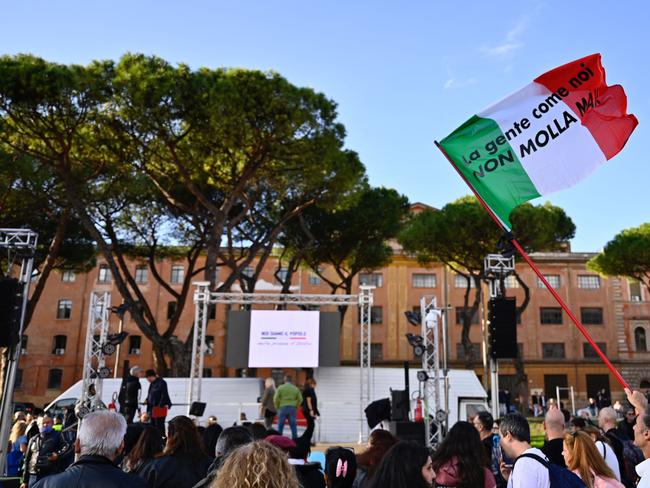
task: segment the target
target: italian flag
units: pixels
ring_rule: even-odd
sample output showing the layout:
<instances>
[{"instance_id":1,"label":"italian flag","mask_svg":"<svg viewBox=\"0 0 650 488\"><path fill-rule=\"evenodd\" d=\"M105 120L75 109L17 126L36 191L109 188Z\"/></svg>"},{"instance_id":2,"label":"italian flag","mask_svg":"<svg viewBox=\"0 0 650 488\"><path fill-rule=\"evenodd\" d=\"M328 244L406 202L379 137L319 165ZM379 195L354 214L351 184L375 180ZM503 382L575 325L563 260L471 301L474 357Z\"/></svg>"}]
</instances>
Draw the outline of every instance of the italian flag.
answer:
<instances>
[{"instance_id":1,"label":"italian flag","mask_svg":"<svg viewBox=\"0 0 650 488\"><path fill-rule=\"evenodd\" d=\"M533 82L474 116L438 144L461 175L491 209L506 229L510 229L509 215L516 206L527 201L573 185L618 153L622 149L638 122L635 116L626 113L627 98L621 85L607 86L600 54L593 54L554 69L536 78Z\"/></svg>"}]
</instances>

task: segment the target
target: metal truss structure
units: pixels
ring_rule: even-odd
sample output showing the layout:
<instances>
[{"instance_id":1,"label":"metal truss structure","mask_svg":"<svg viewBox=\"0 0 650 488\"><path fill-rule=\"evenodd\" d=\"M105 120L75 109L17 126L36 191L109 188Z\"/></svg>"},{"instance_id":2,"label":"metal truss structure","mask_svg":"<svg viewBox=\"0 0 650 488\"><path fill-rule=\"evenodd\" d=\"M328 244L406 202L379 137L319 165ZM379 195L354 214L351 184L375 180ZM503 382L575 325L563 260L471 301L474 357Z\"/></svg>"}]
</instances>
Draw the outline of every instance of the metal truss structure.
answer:
<instances>
[{"instance_id":1,"label":"metal truss structure","mask_svg":"<svg viewBox=\"0 0 650 488\"><path fill-rule=\"evenodd\" d=\"M486 279L489 281L489 298L495 298L501 296L500 280L513 273L515 268L515 256L505 257L500 254L488 254L484 260L484 270ZM499 399L498 360L490 356L491 388L492 410L493 418L497 419L500 415L498 397Z\"/></svg>"},{"instance_id":2,"label":"metal truss structure","mask_svg":"<svg viewBox=\"0 0 650 488\"><path fill-rule=\"evenodd\" d=\"M442 336L443 349L446 342L446 314L442 313L444 309L437 307L437 298L434 296L429 298L421 296L420 303L421 322L424 353L422 357L422 367L425 372L423 384L424 408L425 442L428 447L434 447L439 444L447 427L448 407L442 408L441 399L441 386L446 389L446 360L444 360L441 369L440 346L440 340ZM439 329L442 322L442 334ZM447 398L447 390L444 397Z\"/></svg>"},{"instance_id":3,"label":"metal truss structure","mask_svg":"<svg viewBox=\"0 0 650 488\"><path fill-rule=\"evenodd\" d=\"M77 416L81 419L92 410L105 408L101 400L102 380L110 375L110 371L105 365L105 354L104 349L108 333L111 296L110 292L91 292L83 368L81 398L76 408Z\"/></svg>"},{"instance_id":4,"label":"metal truss structure","mask_svg":"<svg viewBox=\"0 0 650 488\"><path fill-rule=\"evenodd\" d=\"M371 342L371 309L373 302L373 292L374 286L360 286L359 295L303 294L252 293L223 293L209 292L209 282L195 282L194 300L195 308L195 318L193 328L193 338L189 388L188 393L188 414L193 402L200 401L201 397L201 383L206 347L205 340L208 309L208 305L225 304L264 305L293 305L297 306L306 305L318 306L325 305L351 305L360 307L360 420L359 441L363 442L367 437L368 431L367 424L364 420L364 408L370 401L372 397L371 368L370 346Z\"/></svg>"},{"instance_id":5,"label":"metal truss structure","mask_svg":"<svg viewBox=\"0 0 650 488\"><path fill-rule=\"evenodd\" d=\"M33 268L34 254L38 239L38 234L28 229L13 229L1 228L0 233L0 248L7 253L7 265L6 276L13 275L13 268L20 262L18 280L23 286L23 292L20 316L19 333L18 337L22 338L25 312L29 295L29 289ZM9 433L12 423L13 394L21 349L19 339L19 343L7 349L6 356L6 363L0 412L0 473L4 472L6 459L5 450L8 444Z\"/></svg>"}]
</instances>

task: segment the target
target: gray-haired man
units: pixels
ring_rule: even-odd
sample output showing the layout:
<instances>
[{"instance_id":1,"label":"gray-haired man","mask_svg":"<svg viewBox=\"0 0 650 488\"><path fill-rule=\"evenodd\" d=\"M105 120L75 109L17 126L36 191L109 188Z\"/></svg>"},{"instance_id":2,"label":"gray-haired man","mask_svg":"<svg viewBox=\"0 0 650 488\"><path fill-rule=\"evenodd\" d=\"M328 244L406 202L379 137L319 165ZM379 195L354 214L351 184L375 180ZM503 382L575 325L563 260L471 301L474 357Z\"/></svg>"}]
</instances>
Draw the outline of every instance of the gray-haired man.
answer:
<instances>
[{"instance_id":1,"label":"gray-haired man","mask_svg":"<svg viewBox=\"0 0 650 488\"><path fill-rule=\"evenodd\" d=\"M44 478L29 488L146 488L146 482L136 475L125 473L113 463L124 447L124 437L127 425L123 416L111 411L97 411L84 416L75 444L75 451L79 456L78 460L62 473Z\"/></svg>"}]
</instances>

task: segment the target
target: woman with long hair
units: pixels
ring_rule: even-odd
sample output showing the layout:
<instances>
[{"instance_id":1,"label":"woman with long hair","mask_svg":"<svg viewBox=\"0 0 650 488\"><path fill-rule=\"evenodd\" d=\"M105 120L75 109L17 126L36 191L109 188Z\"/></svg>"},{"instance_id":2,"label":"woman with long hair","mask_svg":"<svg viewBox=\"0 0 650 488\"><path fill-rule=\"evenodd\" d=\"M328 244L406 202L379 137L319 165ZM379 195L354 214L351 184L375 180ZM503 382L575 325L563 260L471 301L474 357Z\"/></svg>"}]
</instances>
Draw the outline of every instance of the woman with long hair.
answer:
<instances>
[{"instance_id":1,"label":"woman with long hair","mask_svg":"<svg viewBox=\"0 0 650 488\"><path fill-rule=\"evenodd\" d=\"M579 431L565 435L562 454L568 469L572 471L581 478L588 488L624 488L623 484L616 480L613 472L607 465L601 454L598 452L595 444L587 433Z\"/></svg>"},{"instance_id":2,"label":"woman with long hair","mask_svg":"<svg viewBox=\"0 0 650 488\"><path fill-rule=\"evenodd\" d=\"M145 465L138 474L147 481L149 488L172 488L188 486L193 486L206 476L210 463L210 458L205 454L203 442L195 425L187 416L176 416L168 424L166 445L163 451L151 462Z\"/></svg>"},{"instance_id":3,"label":"woman with long hair","mask_svg":"<svg viewBox=\"0 0 650 488\"><path fill-rule=\"evenodd\" d=\"M6 475L11 477L20 475L21 465L27 448L28 440L25 434L27 429L27 423L23 420L17 420L12 427L9 439L11 444L11 448L7 455Z\"/></svg>"},{"instance_id":4,"label":"woman with long hair","mask_svg":"<svg viewBox=\"0 0 650 488\"><path fill-rule=\"evenodd\" d=\"M392 446L383 458L378 467L374 477L369 484L369 488L431 488L436 477L436 473L433 469L431 457L427 448L415 442L401 441Z\"/></svg>"},{"instance_id":5,"label":"woman with long hair","mask_svg":"<svg viewBox=\"0 0 650 488\"><path fill-rule=\"evenodd\" d=\"M132 472L139 474L147 464L153 460L162 452L163 446L162 437L159 430L151 426L145 426L136 443L123 461L122 465L124 472Z\"/></svg>"},{"instance_id":6,"label":"woman with long hair","mask_svg":"<svg viewBox=\"0 0 650 488\"><path fill-rule=\"evenodd\" d=\"M241 446L230 453L222 465L215 481L211 484L209 488L300 488L294 468L289 464L287 456L279 449L267 441L261 440Z\"/></svg>"},{"instance_id":7,"label":"woman with long hair","mask_svg":"<svg viewBox=\"0 0 650 488\"><path fill-rule=\"evenodd\" d=\"M465 488L493 488L497 485L492 471L485 467L487 464L485 459L486 453L477 430L470 422L460 421L453 426L432 457L433 467L436 473L436 482L439 486Z\"/></svg>"},{"instance_id":8,"label":"woman with long hair","mask_svg":"<svg viewBox=\"0 0 650 488\"><path fill-rule=\"evenodd\" d=\"M370 433L368 440L368 445L366 450L360 454L356 456L357 470L357 474L352 488L364 488L374 476L376 470L387 451L397 442L397 438L388 431L381 429L376 429Z\"/></svg>"},{"instance_id":9,"label":"woman with long hair","mask_svg":"<svg viewBox=\"0 0 650 488\"><path fill-rule=\"evenodd\" d=\"M620 467L618 460L609 440L598 427L587 423L585 426L579 429L589 435L594 442L597 450L601 455L607 465L612 471L616 480L621 481Z\"/></svg>"},{"instance_id":10,"label":"woman with long hair","mask_svg":"<svg viewBox=\"0 0 650 488\"><path fill-rule=\"evenodd\" d=\"M453 486L461 488L474 488L478 487L493 488L497 485L491 470L486 468L485 451L478 432L474 426L468 422L456 422L433 455L433 468L436 473L436 483L442 486Z\"/></svg>"},{"instance_id":11,"label":"woman with long hair","mask_svg":"<svg viewBox=\"0 0 650 488\"><path fill-rule=\"evenodd\" d=\"M327 487L332 488L351 488L355 480L357 471L357 465L354 451L348 448L340 447L336 447L327 449L325 459L325 479Z\"/></svg>"},{"instance_id":12,"label":"woman with long hair","mask_svg":"<svg viewBox=\"0 0 650 488\"><path fill-rule=\"evenodd\" d=\"M275 392L275 381L271 376L265 379L265 389L260 401L260 413L263 418L266 429L270 429L272 427L273 419L277 412L273 400Z\"/></svg>"}]
</instances>

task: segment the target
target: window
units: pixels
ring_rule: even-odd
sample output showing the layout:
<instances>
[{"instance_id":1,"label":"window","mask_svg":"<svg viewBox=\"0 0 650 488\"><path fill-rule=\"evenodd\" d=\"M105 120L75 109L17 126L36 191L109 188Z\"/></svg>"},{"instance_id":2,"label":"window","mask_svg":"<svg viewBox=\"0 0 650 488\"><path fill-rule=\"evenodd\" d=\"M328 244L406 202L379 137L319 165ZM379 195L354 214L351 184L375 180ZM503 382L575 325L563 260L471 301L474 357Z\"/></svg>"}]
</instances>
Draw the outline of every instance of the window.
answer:
<instances>
[{"instance_id":1,"label":"window","mask_svg":"<svg viewBox=\"0 0 650 488\"><path fill-rule=\"evenodd\" d=\"M208 319L210 320L214 320L216 317L216 304L208 304Z\"/></svg>"},{"instance_id":2,"label":"window","mask_svg":"<svg viewBox=\"0 0 650 488\"><path fill-rule=\"evenodd\" d=\"M140 355L141 351L141 336L137 335L130 335L129 338L128 354L133 355Z\"/></svg>"},{"instance_id":3,"label":"window","mask_svg":"<svg viewBox=\"0 0 650 488\"><path fill-rule=\"evenodd\" d=\"M463 318L465 311L465 307L456 307L455 312L456 310L456 324L458 325L462 325L463 323ZM479 317L478 310L475 310L474 314L472 316L471 320L471 324L478 324L479 322ZM468 308L466 313L469 313L470 308Z\"/></svg>"},{"instance_id":4,"label":"window","mask_svg":"<svg viewBox=\"0 0 650 488\"><path fill-rule=\"evenodd\" d=\"M583 325L603 325L603 309L599 307L581 307L581 321Z\"/></svg>"},{"instance_id":5,"label":"window","mask_svg":"<svg viewBox=\"0 0 650 488\"><path fill-rule=\"evenodd\" d=\"M281 284L286 282L289 273L287 268L280 268L277 273L277 277L276 280Z\"/></svg>"},{"instance_id":6,"label":"window","mask_svg":"<svg viewBox=\"0 0 650 488\"><path fill-rule=\"evenodd\" d=\"M55 335L53 341L52 354L57 355L64 355L66 347L67 341L67 335Z\"/></svg>"},{"instance_id":7,"label":"window","mask_svg":"<svg viewBox=\"0 0 650 488\"><path fill-rule=\"evenodd\" d=\"M184 267L181 265L173 265L171 271L171 283L174 284L181 284L184 280Z\"/></svg>"},{"instance_id":8,"label":"window","mask_svg":"<svg viewBox=\"0 0 650 488\"><path fill-rule=\"evenodd\" d=\"M508 275L504 280L504 284L506 289L515 289L520 288L520 284L519 283L514 275Z\"/></svg>"},{"instance_id":9,"label":"window","mask_svg":"<svg viewBox=\"0 0 650 488\"><path fill-rule=\"evenodd\" d=\"M562 309L559 307L540 307L540 324L563 324L562 316Z\"/></svg>"},{"instance_id":10,"label":"window","mask_svg":"<svg viewBox=\"0 0 650 488\"><path fill-rule=\"evenodd\" d=\"M16 371L14 383L14 388L16 389L20 389L22 388L23 376L23 369L17 367Z\"/></svg>"},{"instance_id":11,"label":"window","mask_svg":"<svg viewBox=\"0 0 650 488\"><path fill-rule=\"evenodd\" d=\"M435 288L437 285L436 274L414 273L412 276L412 288Z\"/></svg>"},{"instance_id":12,"label":"window","mask_svg":"<svg viewBox=\"0 0 650 488\"><path fill-rule=\"evenodd\" d=\"M583 357L586 359L595 359L599 357L594 348L587 342L583 342ZM597 342L596 344L605 355L607 354L607 344L603 342Z\"/></svg>"},{"instance_id":13,"label":"window","mask_svg":"<svg viewBox=\"0 0 650 488\"><path fill-rule=\"evenodd\" d=\"M374 286L378 288L383 286L383 275L380 273L359 273L359 285L364 286Z\"/></svg>"},{"instance_id":14,"label":"window","mask_svg":"<svg viewBox=\"0 0 650 488\"><path fill-rule=\"evenodd\" d=\"M578 275L578 288L587 289L596 289L600 288L600 277L596 275Z\"/></svg>"},{"instance_id":15,"label":"window","mask_svg":"<svg viewBox=\"0 0 650 488\"><path fill-rule=\"evenodd\" d=\"M462 275L455 275L454 280L454 287L457 288L462 288L466 289L468 280L470 284L470 288L475 288L475 281L470 277L468 278Z\"/></svg>"},{"instance_id":16,"label":"window","mask_svg":"<svg viewBox=\"0 0 650 488\"><path fill-rule=\"evenodd\" d=\"M320 285L321 283L321 279L316 273L312 272L310 272L308 276L308 284L313 285Z\"/></svg>"},{"instance_id":17,"label":"window","mask_svg":"<svg viewBox=\"0 0 650 488\"><path fill-rule=\"evenodd\" d=\"M471 343L472 347L472 361L479 361L481 354L481 347L479 343ZM456 343L456 355L458 360L466 360L465 350L462 343Z\"/></svg>"},{"instance_id":18,"label":"window","mask_svg":"<svg viewBox=\"0 0 650 488\"><path fill-rule=\"evenodd\" d=\"M22 335L21 340L21 354L23 354L23 355L27 353L28 340L28 336L24 335Z\"/></svg>"},{"instance_id":19,"label":"window","mask_svg":"<svg viewBox=\"0 0 650 488\"><path fill-rule=\"evenodd\" d=\"M545 359L561 359L565 358L565 347L564 343L542 343L542 357Z\"/></svg>"},{"instance_id":20,"label":"window","mask_svg":"<svg viewBox=\"0 0 650 488\"><path fill-rule=\"evenodd\" d=\"M137 284L147 284L148 282L148 269L146 265L138 265L135 269L135 280Z\"/></svg>"},{"instance_id":21,"label":"window","mask_svg":"<svg viewBox=\"0 0 650 488\"><path fill-rule=\"evenodd\" d=\"M61 276L62 283L63 282L74 282L75 280L75 272L72 270L63 270Z\"/></svg>"},{"instance_id":22,"label":"window","mask_svg":"<svg viewBox=\"0 0 650 488\"><path fill-rule=\"evenodd\" d=\"M50 369L48 375L47 389L60 389L62 381L62 370L57 368L53 369Z\"/></svg>"},{"instance_id":23,"label":"window","mask_svg":"<svg viewBox=\"0 0 650 488\"><path fill-rule=\"evenodd\" d=\"M111 281L111 273L109 268L107 264L102 264L99 266L98 281L100 283L110 283Z\"/></svg>"},{"instance_id":24,"label":"window","mask_svg":"<svg viewBox=\"0 0 650 488\"><path fill-rule=\"evenodd\" d=\"M370 343L370 362L372 363L378 361L383 361L383 343ZM361 344L357 343L357 360L361 359L360 358L360 345Z\"/></svg>"},{"instance_id":25,"label":"window","mask_svg":"<svg viewBox=\"0 0 650 488\"><path fill-rule=\"evenodd\" d=\"M169 301L167 307L167 320L171 320L176 312L177 308L177 302L175 301Z\"/></svg>"},{"instance_id":26,"label":"window","mask_svg":"<svg viewBox=\"0 0 650 488\"><path fill-rule=\"evenodd\" d=\"M371 311L370 324L379 324L383 323L383 308L380 306L372 306ZM361 309L359 309L358 319L361 324Z\"/></svg>"},{"instance_id":27,"label":"window","mask_svg":"<svg viewBox=\"0 0 650 488\"><path fill-rule=\"evenodd\" d=\"M212 376L212 369L210 368L203 368L203 375L201 375L205 378L211 378Z\"/></svg>"},{"instance_id":28,"label":"window","mask_svg":"<svg viewBox=\"0 0 650 488\"><path fill-rule=\"evenodd\" d=\"M642 290L641 285L639 281L632 281L628 282L629 286L630 300L634 302L638 302L642 301Z\"/></svg>"},{"instance_id":29,"label":"window","mask_svg":"<svg viewBox=\"0 0 650 488\"><path fill-rule=\"evenodd\" d=\"M205 354L208 355L213 355L214 353L214 347L215 337L211 335L206 335L205 340Z\"/></svg>"},{"instance_id":30,"label":"window","mask_svg":"<svg viewBox=\"0 0 650 488\"><path fill-rule=\"evenodd\" d=\"M561 284L560 275L552 274L546 275L546 273L544 276L554 290L560 288ZM538 278L537 279L537 287L540 288L545 288L545 286L543 282Z\"/></svg>"},{"instance_id":31,"label":"window","mask_svg":"<svg viewBox=\"0 0 650 488\"><path fill-rule=\"evenodd\" d=\"M641 352L647 352L646 332L643 327L637 327L634 332L635 342L635 347L636 351Z\"/></svg>"},{"instance_id":32,"label":"window","mask_svg":"<svg viewBox=\"0 0 650 488\"><path fill-rule=\"evenodd\" d=\"M72 301L67 299L62 299L58 301L57 313L56 318L59 319L70 319L71 315Z\"/></svg>"}]
</instances>

